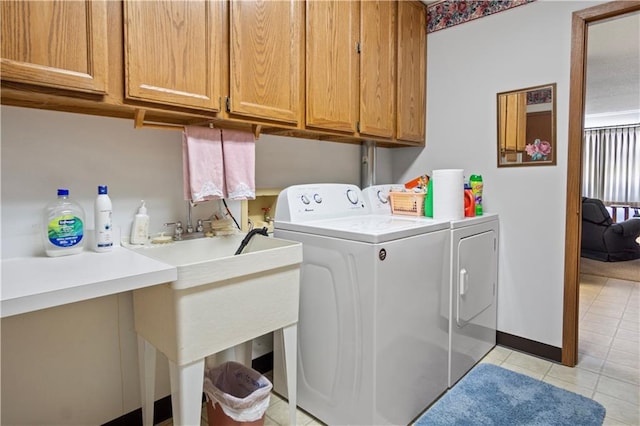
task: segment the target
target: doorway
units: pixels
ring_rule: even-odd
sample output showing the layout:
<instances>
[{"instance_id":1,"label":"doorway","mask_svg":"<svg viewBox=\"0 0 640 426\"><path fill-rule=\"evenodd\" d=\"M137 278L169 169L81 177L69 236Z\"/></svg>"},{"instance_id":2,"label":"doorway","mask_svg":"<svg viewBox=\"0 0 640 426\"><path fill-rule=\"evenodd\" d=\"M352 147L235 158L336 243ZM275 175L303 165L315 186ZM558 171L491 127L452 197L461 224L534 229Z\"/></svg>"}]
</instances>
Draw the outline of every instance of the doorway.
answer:
<instances>
[{"instance_id":1,"label":"doorway","mask_svg":"<svg viewBox=\"0 0 640 426\"><path fill-rule=\"evenodd\" d=\"M568 150L565 255L562 351L562 364L572 367L576 365L578 356L578 336L580 264L582 149L584 123L585 75L588 26L591 23L640 10L640 1L615 1L574 12L572 18L572 27L570 84Z\"/></svg>"}]
</instances>

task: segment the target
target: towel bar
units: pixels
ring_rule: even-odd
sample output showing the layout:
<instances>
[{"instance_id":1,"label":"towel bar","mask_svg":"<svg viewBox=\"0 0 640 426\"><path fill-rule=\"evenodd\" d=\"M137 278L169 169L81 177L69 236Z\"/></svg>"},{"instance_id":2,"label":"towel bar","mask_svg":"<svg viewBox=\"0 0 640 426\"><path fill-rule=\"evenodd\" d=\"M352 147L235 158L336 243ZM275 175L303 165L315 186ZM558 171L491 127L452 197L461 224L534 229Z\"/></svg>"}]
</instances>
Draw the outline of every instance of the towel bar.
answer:
<instances>
[{"instance_id":1,"label":"towel bar","mask_svg":"<svg viewBox=\"0 0 640 426\"><path fill-rule=\"evenodd\" d=\"M147 110L140 109L136 109L134 115L134 129L145 128L153 128L158 129L167 130L184 131L184 125L166 124L145 122L144 119ZM262 129L262 125L252 124L251 126L251 130L256 140L259 139L260 134ZM212 122L206 122L210 129L214 127Z\"/></svg>"}]
</instances>

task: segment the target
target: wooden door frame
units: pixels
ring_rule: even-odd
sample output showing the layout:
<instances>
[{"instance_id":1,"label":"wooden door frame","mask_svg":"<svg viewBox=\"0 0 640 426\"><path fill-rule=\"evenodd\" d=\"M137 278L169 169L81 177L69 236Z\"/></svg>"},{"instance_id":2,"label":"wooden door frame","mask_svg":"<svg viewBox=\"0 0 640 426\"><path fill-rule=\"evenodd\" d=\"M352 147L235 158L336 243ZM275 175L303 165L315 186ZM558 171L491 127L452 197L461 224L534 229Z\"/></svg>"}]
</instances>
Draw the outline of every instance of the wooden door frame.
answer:
<instances>
[{"instance_id":1,"label":"wooden door frame","mask_svg":"<svg viewBox=\"0 0 640 426\"><path fill-rule=\"evenodd\" d=\"M567 181L565 250L563 326L562 349L562 364L572 367L576 365L578 360L579 278L580 262L581 224L581 189L582 167L582 148L584 125L584 109L586 70L587 28L590 23L640 10L640 1L614 1L574 12L572 16L569 116Z\"/></svg>"}]
</instances>

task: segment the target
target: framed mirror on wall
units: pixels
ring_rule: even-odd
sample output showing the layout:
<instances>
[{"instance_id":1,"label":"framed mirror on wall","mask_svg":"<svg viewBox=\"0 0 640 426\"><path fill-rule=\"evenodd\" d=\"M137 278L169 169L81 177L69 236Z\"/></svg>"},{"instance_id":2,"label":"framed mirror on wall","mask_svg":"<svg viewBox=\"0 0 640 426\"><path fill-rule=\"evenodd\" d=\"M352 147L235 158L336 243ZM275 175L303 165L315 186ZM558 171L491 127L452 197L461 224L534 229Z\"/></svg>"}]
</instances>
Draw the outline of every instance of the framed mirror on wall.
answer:
<instances>
[{"instance_id":1,"label":"framed mirror on wall","mask_svg":"<svg viewBox=\"0 0 640 426\"><path fill-rule=\"evenodd\" d=\"M556 165L556 83L497 93L498 140L497 145L497 166L500 167Z\"/></svg>"}]
</instances>

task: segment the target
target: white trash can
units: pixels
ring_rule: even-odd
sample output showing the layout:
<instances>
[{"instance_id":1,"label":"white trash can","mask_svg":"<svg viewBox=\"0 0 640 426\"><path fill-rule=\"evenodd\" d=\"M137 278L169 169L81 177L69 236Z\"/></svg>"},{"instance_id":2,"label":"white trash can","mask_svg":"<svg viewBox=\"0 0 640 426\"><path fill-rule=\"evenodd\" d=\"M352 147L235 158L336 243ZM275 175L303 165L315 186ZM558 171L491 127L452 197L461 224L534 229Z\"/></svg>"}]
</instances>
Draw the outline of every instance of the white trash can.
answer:
<instances>
[{"instance_id":1,"label":"white trash can","mask_svg":"<svg viewBox=\"0 0 640 426\"><path fill-rule=\"evenodd\" d=\"M262 426L264 422L264 416L269 405L272 384L267 378L257 371L236 362L230 361L222 364L205 372L204 383L204 391L207 398L207 413L209 426Z\"/></svg>"}]
</instances>

